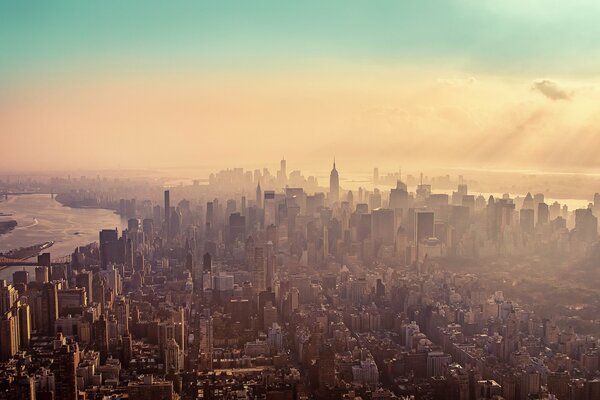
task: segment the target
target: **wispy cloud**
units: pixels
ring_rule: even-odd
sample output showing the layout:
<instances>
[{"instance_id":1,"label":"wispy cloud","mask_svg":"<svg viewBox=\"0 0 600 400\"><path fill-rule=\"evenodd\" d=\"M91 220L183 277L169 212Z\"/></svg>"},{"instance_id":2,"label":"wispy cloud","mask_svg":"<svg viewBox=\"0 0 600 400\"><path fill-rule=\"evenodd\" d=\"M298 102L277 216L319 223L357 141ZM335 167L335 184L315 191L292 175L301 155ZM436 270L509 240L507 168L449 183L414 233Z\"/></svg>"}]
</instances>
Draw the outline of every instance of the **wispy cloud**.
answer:
<instances>
[{"instance_id":1,"label":"wispy cloud","mask_svg":"<svg viewBox=\"0 0 600 400\"><path fill-rule=\"evenodd\" d=\"M555 82L547 79L540 80L534 81L532 85L532 89L538 92L547 98L551 100L570 100L572 96L572 92L569 92L562 88Z\"/></svg>"}]
</instances>

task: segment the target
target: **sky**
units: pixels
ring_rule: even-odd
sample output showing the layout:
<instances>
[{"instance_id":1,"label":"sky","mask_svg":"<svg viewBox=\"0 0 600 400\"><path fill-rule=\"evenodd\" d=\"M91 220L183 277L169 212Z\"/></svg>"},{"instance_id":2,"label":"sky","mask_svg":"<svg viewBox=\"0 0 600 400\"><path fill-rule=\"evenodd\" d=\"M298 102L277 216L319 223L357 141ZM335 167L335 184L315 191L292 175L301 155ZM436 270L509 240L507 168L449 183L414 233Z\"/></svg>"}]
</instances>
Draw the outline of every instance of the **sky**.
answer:
<instances>
[{"instance_id":1,"label":"sky","mask_svg":"<svg viewBox=\"0 0 600 400\"><path fill-rule=\"evenodd\" d=\"M600 93L598 83L600 68L600 24L596 23L600 10L598 1L473 0L369 1L108 1L96 2L62 1L29 3L0 0L0 171L36 170L255 166L285 157L291 165L328 167L333 156L347 168L397 167L534 168L551 171L600 171Z\"/></svg>"}]
</instances>

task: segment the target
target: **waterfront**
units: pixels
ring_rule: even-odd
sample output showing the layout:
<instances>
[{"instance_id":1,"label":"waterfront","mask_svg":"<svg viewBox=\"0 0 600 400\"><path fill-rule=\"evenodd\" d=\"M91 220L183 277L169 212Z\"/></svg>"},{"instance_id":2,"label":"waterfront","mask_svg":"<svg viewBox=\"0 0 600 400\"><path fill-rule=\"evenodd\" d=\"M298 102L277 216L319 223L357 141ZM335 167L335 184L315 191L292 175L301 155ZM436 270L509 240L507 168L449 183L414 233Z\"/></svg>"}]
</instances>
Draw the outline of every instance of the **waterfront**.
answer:
<instances>
[{"instance_id":1,"label":"waterfront","mask_svg":"<svg viewBox=\"0 0 600 400\"><path fill-rule=\"evenodd\" d=\"M7 218L16 220L18 224L16 228L10 232L0 236L0 252L7 252L12 249L36 244L48 241L55 241L54 245L49 249L53 259L65 256L72 253L75 248L98 240L98 231L104 228L112 228L117 227L120 231L127 223L112 211L101 209L78 209L64 206L46 194L12 196L0 203L0 213L13 214ZM0 271L0 279L12 280L12 272L23 268L21 267L11 267Z\"/></svg>"}]
</instances>

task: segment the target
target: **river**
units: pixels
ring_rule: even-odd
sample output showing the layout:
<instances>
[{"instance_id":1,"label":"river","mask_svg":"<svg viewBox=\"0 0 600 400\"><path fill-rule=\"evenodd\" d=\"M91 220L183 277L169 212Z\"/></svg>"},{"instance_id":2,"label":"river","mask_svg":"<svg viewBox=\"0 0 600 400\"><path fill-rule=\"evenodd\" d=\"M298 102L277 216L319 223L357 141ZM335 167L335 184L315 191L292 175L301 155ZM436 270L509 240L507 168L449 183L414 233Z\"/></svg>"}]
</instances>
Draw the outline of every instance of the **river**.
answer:
<instances>
[{"instance_id":1,"label":"river","mask_svg":"<svg viewBox=\"0 0 600 400\"><path fill-rule=\"evenodd\" d=\"M6 252L14 248L28 246L48 241L55 241L54 245L48 250L53 258L58 258L71 254L75 248L98 240L99 231L103 229L116 228L120 230L126 227L127 221L123 219L112 211L103 209L81 209L64 206L46 194L34 194L13 196L0 202L0 214L11 214L13 215L0 217L3 220L12 219L16 220L18 224L16 228L10 232L0 236L0 252ZM10 267L0 271L0 279L12 280L12 273L24 267ZM30 280L34 271L30 271Z\"/></svg>"}]
</instances>

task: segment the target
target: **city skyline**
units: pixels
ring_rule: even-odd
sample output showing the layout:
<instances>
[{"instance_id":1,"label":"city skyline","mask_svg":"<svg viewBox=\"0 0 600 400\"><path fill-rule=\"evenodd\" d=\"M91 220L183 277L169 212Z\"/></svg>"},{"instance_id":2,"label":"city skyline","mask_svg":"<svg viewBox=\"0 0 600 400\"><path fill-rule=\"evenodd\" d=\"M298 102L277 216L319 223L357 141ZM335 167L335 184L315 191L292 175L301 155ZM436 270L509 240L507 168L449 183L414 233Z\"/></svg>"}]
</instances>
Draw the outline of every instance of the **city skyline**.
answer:
<instances>
[{"instance_id":1,"label":"city skyline","mask_svg":"<svg viewBox=\"0 0 600 400\"><path fill-rule=\"evenodd\" d=\"M279 1L204 0L56 1L38 4L0 0L0 289L0 400L600 400L600 87L600 3L596 0L333 0Z\"/></svg>"}]
</instances>

